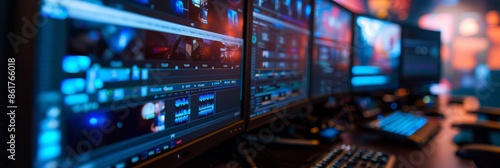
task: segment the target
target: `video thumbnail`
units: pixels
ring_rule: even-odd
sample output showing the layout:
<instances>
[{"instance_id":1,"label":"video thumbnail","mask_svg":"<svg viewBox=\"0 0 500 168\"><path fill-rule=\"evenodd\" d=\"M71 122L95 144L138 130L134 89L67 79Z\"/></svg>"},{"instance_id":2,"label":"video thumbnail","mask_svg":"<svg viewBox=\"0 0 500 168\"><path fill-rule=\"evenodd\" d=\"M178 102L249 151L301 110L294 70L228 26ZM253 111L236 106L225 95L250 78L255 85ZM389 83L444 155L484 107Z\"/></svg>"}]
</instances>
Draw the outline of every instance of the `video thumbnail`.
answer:
<instances>
[{"instance_id":1,"label":"video thumbnail","mask_svg":"<svg viewBox=\"0 0 500 168\"><path fill-rule=\"evenodd\" d=\"M68 55L88 55L94 60L101 60L103 61L115 59L130 60L144 60L144 54L145 40L144 42L145 31L131 28L105 24L76 20L70 20L71 28L68 33L69 38L68 49Z\"/></svg>"},{"instance_id":2,"label":"video thumbnail","mask_svg":"<svg viewBox=\"0 0 500 168\"><path fill-rule=\"evenodd\" d=\"M170 121L167 116L167 111L166 102L163 100L156 100L154 101L149 101L128 107L120 106L115 109L112 108L107 110L103 109L93 111L85 113L73 114L67 118L67 123L65 129L67 133L71 133L71 136L68 136L68 145L74 149L78 146L82 139L87 139L92 136L89 133L81 130L91 131L92 130L102 128L105 126L111 131L102 134L102 141L94 146L95 149L129 139L144 135L151 134L168 129L169 127L174 125L173 121ZM120 105L121 102L117 101L115 105Z\"/></svg>"},{"instance_id":3,"label":"video thumbnail","mask_svg":"<svg viewBox=\"0 0 500 168\"><path fill-rule=\"evenodd\" d=\"M164 12L183 18L187 19L189 11L188 10L188 0L168 0L164 1L157 1L155 2L155 6L157 6L157 10Z\"/></svg>"},{"instance_id":4,"label":"video thumbnail","mask_svg":"<svg viewBox=\"0 0 500 168\"><path fill-rule=\"evenodd\" d=\"M151 129L152 132L157 132L165 129L165 102L161 101L157 101L155 102L149 102L144 104L141 109L141 115L143 120L152 120Z\"/></svg>"},{"instance_id":5,"label":"video thumbnail","mask_svg":"<svg viewBox=\"0 0 500 168\"><path fill-rule=\"evenodd\" d=\"M192 0L190 6L190 12L189 16L191 20L196 20L201 22L208 25L209 21L208 15L209 13L209 4L208 0ZM210 10L211 11L215 12L215 10Z\"/></svg>"},{"instance_id":6,"label":"video thumbnail","mask_svg":"<svg viewBox=\"0 0 500 168\"><path fill-rule=\"evenodd\" d=\"M349 11L342 9L337 6L333 6L332 2L323 2L326 0L318 0L316 7L316 15L319 19L315 19L315 37L322 37L330 39L341 42L350 42L352 36L351 23L351 19L352 15Z\"/></svg>"},{"instance_id":7,"label":"video thumbnail","mask_svg":"<svg viewBox=\"0 0 500 168\"><path fill-rule=\"evenodd\" d=\"M369 65L373 66L380 67L384 70L390 70L394 67L398 65L398 58L401 52L401 29L399 25L387 22L369 18L365 17L358 17L356 21L357 37L355 43L355 51L357 56L355 60L355 65Z\"/></svg>"},{"instance_id":8,"label":"video thumbnail","mask_svg":"<svg viewBox=\"0 0 500 168\"><path fill-rule=\"evenodd\" d=\"M146 44L146 58L151 59L176 60L179 61L203 61L210 62L233 63L239 63L241 60L241 45L226 43L199 38L192 37L172 34L159 32L148 31L146 34L147 43Z\"/></svg>"}]
</instances>

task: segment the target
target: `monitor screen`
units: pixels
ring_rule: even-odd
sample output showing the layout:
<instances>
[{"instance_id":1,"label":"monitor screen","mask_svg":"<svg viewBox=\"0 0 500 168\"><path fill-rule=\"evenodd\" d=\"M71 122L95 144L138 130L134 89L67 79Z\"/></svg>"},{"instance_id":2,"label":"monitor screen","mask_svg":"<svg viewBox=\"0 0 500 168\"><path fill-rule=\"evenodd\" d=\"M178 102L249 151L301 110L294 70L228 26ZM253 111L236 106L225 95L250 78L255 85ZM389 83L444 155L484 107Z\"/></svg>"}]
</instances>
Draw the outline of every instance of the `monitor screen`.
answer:
<instances>
[{"instance_id":1,"label":"monitor screen","mask_svg":"<svg viewBox=\"0 0 500 168\"><path fill-rule=\"evenodd\" d=\"M317 0L316 2L314 16L314 32L312 65L311 70L311 97L318 97L340 93L344 93L348 91L350 85L349 80L349 71L352 35L352 13L330 0Z\"/></svg>"},{"instance_id":2,"label":"monitor screen","mask_svg":"<svg viewBox=\"0 0 500 168\"><path fill-rule=\"evenodd\" d=\"M402 61L402 82L404 87L418 87L423 85L438 84L441 76L440 69L441 65L440 50L441 45L440 36L440 32L425 30L414 27L404 26L403 29L403 39L402 46L403 44Z\"/></svg>"},{"instance_id":3,"label":"monitor screen","mask_svg":"<svg viewBox=\"0 0 500 168\"><path fill-rule=\"evenodd\" d=\"M253 4L253 18L251 27L250 64L250 105L249 116L251 120L259 116L272 113L296 103L307 99L308 93L307 82L308 78L307 74L308 40L310 33L308 20L311 14L311 8L310 1L306 0L288 1L290 0L256 0Z\"/></svg>"},{"instance_id":4,"label":"monitor screen","mask_svg":"<svg viewBox=\"0 0 500 168\"><path fill-rule=\"evenodd\" d=\"M243 46L243 1L227 0L182 0L170 1L148 0L111 0L75 1L56 0L44 2L40 10L46 21L46 25L40 30L37 48L36 66L43 70L37 72L34 133L37 138L34 150L36 167L124 167L142 165L179 148L185 147L195 139L206 136L226 126L242 121L240 105L241 97Z\"/></svg>"},{"instance_id":5,"label":"monitor screen","mask_svg":"<svg viewBox=\"0 0 500 168\"><path fill-rule=\"evenodd\" d=\"M399 87L399 61L401 53L401 26L398 24L363 16L357 16L355 21L354 38L354 51L351 82L354 92L393 89Z\"/></svg>"}]
</instances>

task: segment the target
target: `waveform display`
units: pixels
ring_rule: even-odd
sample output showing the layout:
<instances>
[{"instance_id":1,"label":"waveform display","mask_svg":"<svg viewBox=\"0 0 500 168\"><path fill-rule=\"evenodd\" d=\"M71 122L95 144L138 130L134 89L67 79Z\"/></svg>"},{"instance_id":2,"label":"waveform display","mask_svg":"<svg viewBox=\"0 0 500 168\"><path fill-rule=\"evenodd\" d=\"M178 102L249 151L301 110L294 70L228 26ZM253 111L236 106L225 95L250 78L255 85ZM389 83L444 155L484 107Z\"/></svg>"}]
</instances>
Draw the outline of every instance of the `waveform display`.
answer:
<instances>
[{"instance_id":1,"label":"waveform display","mask_svg":"<svg viewBox=\"0 0 500 168\"><path fill-rule=\"evenodd\" d=\"M214 114L215 110L215 105L212 103L209 103L201 105L198 107L199 112L198 115L199 117L203 117L208 116Z\"/></svg>"},{"instance_id":2,"label":"waveform display","mask_svg":"<svg viewBox=\"0 0 500 168\"><path fill-rule=\"evenodd\" d=\"M207 94L203 94L199 96L199 101L201 102L210 100L214 100L215 97L215 93L209 93Z\"/></svg>"},{"instance_id":3,"label":"waveform display","mask_svg":"<svg viewBox=\"0 0 500 168\"><path fill-rule=\"evenodd\" d=\"M179 107L189 105L189 98L185 97L183 98L177 99L175 102L175 107Z\"/></svg>"},{"instance_id":4,"label":"waveform display","mask_svg":"<svg viewBox=\"0 0 500 168\"><path fill-rule=\"evenodd\" d=\"M189 120L189 118L191 110L189 109L182 109L175 112L175 123L176 125L188 122Z\"/></svg>"},{"instance_id":5,"label":"waveform display","mask_svg":"<svg viewBox=\"0 0 500 168\"><path fill-rule=\"evenodd\" d=\"M185 116L186 115L190 115L190 111L192 110L189 109L183 109L175 112L175 117Z\"/></svg>"},{"instance_id":6,"label":"waveform display","mask_svg":"<svg viewBox=\"0 0 500 168\"><path fill-rule=\"evenodd\" d=\"M184 115L186 116L175 117L175 125L184 124L182 123L187 123L189 121L189 117L188 115Z\"/></svg>"}]
</instances>

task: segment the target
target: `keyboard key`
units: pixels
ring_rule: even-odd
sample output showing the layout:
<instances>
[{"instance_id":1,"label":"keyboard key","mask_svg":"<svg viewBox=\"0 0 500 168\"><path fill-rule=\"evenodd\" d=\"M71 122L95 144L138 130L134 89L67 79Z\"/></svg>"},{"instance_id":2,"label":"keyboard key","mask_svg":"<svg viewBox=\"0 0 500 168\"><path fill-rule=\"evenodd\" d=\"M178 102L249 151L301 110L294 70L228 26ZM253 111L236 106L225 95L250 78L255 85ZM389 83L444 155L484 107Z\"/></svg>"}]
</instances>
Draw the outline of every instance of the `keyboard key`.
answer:
<instances>
[{"instance_id":1,"label":"keyboard key","mask_svg":"<svg viewBox=\"0 0 500 168\"><path fill-rule=\"evenodd\" d=\"M384 155L380 158L379 162L381 163L385 163L383 164L387 163L388 159L389 158L385 155Z\"/></svg>"},{"instance_id":2,"label":"keyboard key","mask_svg":"<svg viewBox=\"0 0 500 168\"><path fill-rule=\"evenodd\" d=\"M328 165L332 165L329 167L335 168L339 168L343 167L347 168L354 167L383 167L387 162L389 155L383 153L379 151L375 151L355 146L356 145L342 145L341 147L332 149L331 151L324 154L318 161L314 163L312 167L321 168L325 167Z\"/></svg>"},{"instance_id":3,"label":"keyboard key","mask_svg":"<svg viewBox=\"0 0 500 168\"><path fill-rule=\"evenodd\" d=\"M426 118L425 117L415 116L415 115L398 111L386 117L379 120L378 121L378 125L382 130L402 135L409 136L413 134L426 124L428 122Z\"/></svg>"}]
</instances>

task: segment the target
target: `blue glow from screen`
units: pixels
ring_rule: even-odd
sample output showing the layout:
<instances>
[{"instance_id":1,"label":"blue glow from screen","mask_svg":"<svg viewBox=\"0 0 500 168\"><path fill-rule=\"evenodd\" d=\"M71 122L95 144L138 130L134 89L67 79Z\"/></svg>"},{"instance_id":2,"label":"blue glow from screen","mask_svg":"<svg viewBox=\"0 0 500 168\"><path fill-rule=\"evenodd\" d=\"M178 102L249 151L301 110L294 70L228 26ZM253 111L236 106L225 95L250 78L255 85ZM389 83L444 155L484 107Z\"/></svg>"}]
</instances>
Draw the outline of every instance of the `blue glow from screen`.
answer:
<instances>
[{"instance_id":1,"label":"blue glow from screen","mask_svg":"<svg viewBox=\"0 0 500 168\"><path fill-rule=\"evenodd\" d=\"M142 75L142 80L147 80L148 79L148 75L149 73L148 69L143 69L142 72L141 77Z\"/></svg>"},{"instance_id":2,"label":"blue glow from screen","mask_svg":"<svg viewBox=\"0 0 500 168\"><path fill-rule=\"evenodd\" d=\"M351 83L355 86L363 86L378 85L382 85L387 83L388 82L388 78L385 76L362 76L360 77L353 77Z\"/></svg>"},{"instance_id":3,"label":"blue glow from screen","mask_svg":"<svg viewBox=\"0 0 500 168\"><path fill-rule=\"evenodd\" d=\"M65 104L69 105L73 105L85 103L89 101L89 98L87 94L76 94L74 95L69 95L64 98L64 100Z\"/></svg>"},{"instance_id":4,"label":"blue glow from screen","mask_svg":"<svg viewBox=\"0 0 500 168\"><path fill-rule=\"evenodd\" d=\"M93 117L94 118L89 119L89 123L92 125L96 125L98 122L98 120L97 119Z\"/></svg>"},{"instance_id":5,"label":"blue glow from screen","mask_svg":"<svg viewBox=\"0 0 500 168\"><path fill-rule=\"evenodd\" d=\"M149 3L149 0L134 0L137 2L145 5Z\"/></svg>"},{"instance_id":6,"label":"blue glow from screen","mask_svg":"<svg viewBox=\"0 0 500 168\"><path fill-rule=\"evenodd\" d=\"M274 23L273 26L276 28L281 29L285 29L285 26L282 24L278 23Z\"/></svg>"},{"instance_id":7,"label":"blue glow from screen","mask_svg":"<svg viewBox=\"0 0 500 168\"><path fill-rule=\"evenodd\" d=\"M39 143L42 147L43 146L54 144L57 144L61 139L61 133L58 131L45 131L40 135L39 139Z\"/></svg>"},{"instance_id":8,"label":"blue glow from screen","mask_svg":"<svg viewBox=\"0 0 500 168\"><path fill-rule=\"evenodd\" d=\"M61 19L62 20L67 18L68 17L68 13L67 9L58 5L57 5L46 3L42 8L42 15L57 19Z\"/></svg>"},{"instance_id":9,"label":"blue glow from screen","mask_svg":"<svg viewBox=\"0 0 500 168\"><path fill-rule=\"evenodd\" d=\"M116 53L120 53L126 48L130 41L135 37L135 33L132 29L128 28L122 28L117 34L108 40L109 45L110 49Z\"/></svg>"},{"instance_id":10,"label":"blue glow from screen","mask_svg":"<svg viewBox=\"0 0 500 168\"><path fill-rule=\"evenodd\" d=\"M96 31L91 31L88 33L88 37L89 37L91 41L95 42L99 40L100 38L100 34Z\"/></svg>"},{"instance_id":11,"label":"blue glow from screen","mask_svg":"<svg viewBox=\"0 0 500 168\"><path fill-rule=\"evenodd\" d=\"M132 163L134 163L138 161L139 161L139 157L135 156L137 157L133 157L131 160Z\"/></svg>"},{"instance_id":12,"label":"blue glow from screen","mask_svg":"<svg viewBox=\"0 0 500 168\"><path fill-rule=\"evenodd\" d=\"M148 91L148 87L147 86L143 86L142 88L141 86L141 96L143 97L147 96L148 92L147 89Z\"/></svg>"},{"instance_id":13,"label":"blue glow from screen","mask_svg":"<svg viewBox=\"0 0 500 168\"><path fill-rule=\"evenodd\" d=\"M61 150L59 145L53 145L49 146L45 146L38 150L38 156L39 160L47 160L55 158L60 155Z\"/></svg>"},{"instance_id":14,"label":"blue glow from screen","mask_svg":"<svg viewBox=\"0 0 500 168\"><path fill-rule=\"evenodd\" d=\"M65 94L74 94L78 92L82 92L85 88L85 80L81 78L75 78L73 79L66 79L61 82L61 92Z\"/></svg>"},{"instance_id":15,"label":"blue glow from screen","mask_svg":"<svg viewBox=\"0 0 500 168\"><path fill-rule=\"evenodd\" d=\"M118 88L120 89L115 89L113 95L113 99L116 100L122 100L125 96L125 90L122 88Z\"/></svg>"},{"instance_id":16,"label":"blue glow from screen","mask_svg":"<svg viewBox=\"0 0 500 168\"><path fill-rule=\"evenodd\" d=\"M126 81L130 80L130 69L99 69L97 76L102 82L119 81Z\"/></svg>"},{"instance_id":17,"label":"blue glow from screen","mask_svg":"<svg viewBox=\"0 0 500 168\"><path fill-rule=\"evenodd\" d=\"M327 128L323 130L323 132L322 130L320 134L324 137L330 138L334 138L336 136L340 133L337 129L331 128Z\"/></svg>"},{"instance_id":18,"label":"blue glow from screen","mask_svg":"<svg viewBox=\"0 0 500 168\"><path fill-rule=\"evenodd\" d=\"M86 56L65 56L62 61L63 71L67 72L68 73L76 73L87 70L90 66L91 62L90 58Z\"/></svg>"},{"instance_id":19,"label":"blue glow from screen","mask_svg":"<svg viewBox=\"0 0 500 168\"><path fill-rule=\"evenodd\" d=\"M118 122L117 125L118 128L122 128L123 127L123 123L122 122Z\"/></svg>"},{"instance_id":20,"label":"blue glow from screen","mask_svg":"<svg viewBox=\"0 0 500 168\"><path fill-rule=\"evenodd\" d=\"M353 75L374 75L379 74L381 73L381 69L379 67L373 66L354 66L352 70Z\"/></svg>"},{"instance_id":21,"label":"blue glow from screen","mask_svg":"<svg viewBox=\"0 0 500 168\"><path fill-rule=\"evenodd\" d=\"M103 102L109 101L108 100L108 94L107 90L99 90L98 93L98 101L102 103Z\"/></svg>"},{"instance_id":22,"label":"blue glow from screen","mask_svg":"<svg viewBox=\"0 0 500 168\"><path fill-rule=\"evenodd\" d=\"M98 79L95 79L94 82L94 87L97 88L102 88L104 84L102 80Z\"/></svg>"},{"instance_id":23,"label":"blue glow from screen","mask_svg":"<svg viewBox=\"0 0 500 168\"><path fill-rule=\"evenodd\" d=\"M238 15L236 11L232 10L228 10L227 15L228 13L228 21L231 25L235 25L235 27L238 23Z\"/></svg>"},{"instance_id":24,"label":"blue glow from screen","mask_svg":"<svg viewBox=\"0 0 500 168\"><path fill-rule=\"evenodd\" d=\"M117 168L124 168L126 166L125 163L119 163L114 166Z\"/></svg>"},{"instance_id":25,"label":"blue glow from screen","mask_svg":"<svg viewBox=\"0 0 500 168\"><path fill-rule=\"evenodd\" d=\"M395 110L398 106L397 103L393 102L392 104L391 102L391 109Z\"/></svg>"},{"instance_id":26,"label":"blue glow from screen","mask_svg":"<svg viewBox=\"0 0 500 168\"><path fill-rule=\"evenodd\" d=\"M177 0L175 3L175 12L179 14L184 14L184 2L183 2L179 0ZM198 4L199 4L199 0L198 0Z\"/></svg>"},{"instance_id":27,"label":"blue glow from screen","mask_svg":"<svg viewBox=\"0 0 500 168\"><path fill-rule=\"evenodd\" d=\"M306 18L309 19L312 11L311 8L312 7L308 4L305 9Z\"/></svg>"},{"instance_id":28,"label":"blue glow from screen","mask_svg":"<svg viewBox=\"0 0 500 168\"><path fill-rule=\"evenodd\" d=\"M296 3L297 11L300 12L302 11L302 5L303 5L301 0L297 0Z\"/></svg>"}]
</instances>

